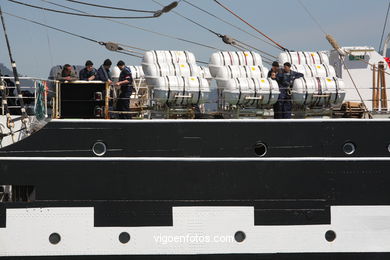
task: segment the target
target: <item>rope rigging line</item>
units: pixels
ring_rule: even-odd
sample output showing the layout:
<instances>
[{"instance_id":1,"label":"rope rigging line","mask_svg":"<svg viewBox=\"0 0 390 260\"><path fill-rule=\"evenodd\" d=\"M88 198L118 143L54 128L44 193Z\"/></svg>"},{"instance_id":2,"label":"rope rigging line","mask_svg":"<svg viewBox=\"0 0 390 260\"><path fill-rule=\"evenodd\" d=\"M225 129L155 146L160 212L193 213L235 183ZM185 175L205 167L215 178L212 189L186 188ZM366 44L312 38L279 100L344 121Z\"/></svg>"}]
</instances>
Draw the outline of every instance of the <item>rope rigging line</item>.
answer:
<instances>
[{"instance_id":1,"label":"rope rigging line","mask_svg":"<svg viewBox=\"0 0 390 260\"><path fill-rule=\"evenodd\" d=\"M211 29L206 27L207 26L204 26L197 22L187 17L186 17L175 11L173 11L173 13L194 24L206 30L219 37L223 37L223 35L216 32ZM164 6L156 0L152 0L152 1L161 6Z\"/></svg>"},{"instance_id":2,"label":"rope rigging line","mask_svg":"<svg viewBox=\"0 0 390 260\"><path fill-rule=\"evenodd\" d=\"M200 6L195 5L190 2L186 0L181 0L185 3L209 15L226 24L231 26L236 29L261 41L277 49L279 49L278 47L271 43L245 30L219 17L204 9L199 7Z\"/></svg>"},{"instance_id":3,"label":"rope rigging line","mask_svg":"<svg viewBox=\"0 0 390 260\"><path fill-rule=\"evenodd\" d=\"M8 55L11 63L13 75L15 80L15 85L17 93L18 100L20 105L21 115L22 124L23 124L26 129L27 127L27 123L29 122L29 118L27 113L25 104L23 98L22 92L20 84L19 75L17 70L16 63L13 57L9 40L6 28L2 10L0 5L0 15L4 36L6 41L6 45L8 50Z\"/></svg>"},{"instance_id":4,"label":"rope rigging line","mask_svg":"<svg viewBox=\"0 0 390 260\"><path fill-rule=\"evenodd\" d=\"M138 17L132 16L104 16L88 14L84 14L68 12L54 9L47 8L39 6L29 4L22 2L21 2L14 0L7 0L10 2L28 7L47 11L69 15L86 17L99 18L121 19L140 19L155 18L161 15L161 13L155 13L155 15L151 16L136 16Z\"/></svg>"},{"instance_id":5,"label":"rope rigging line","mask_svg":"<svg viewBox=\"0 0 390 260\"><path fill-rule=\"evenodd\" d=\"M242 18L230 9L217 0L214 0L217 4L229 12L234 16L246 24L260 34L266 38L273 43L282 50L284 51L288 50L288 49L284 47L262 32L258 29Z\"/></svg>"},{"instance_id":6,"label":"rope rigging line","mask_svg":"<svg viewBox=\"0 0 390 260\"><path fill-rule=\"evenodd\" d=\"M49 31L48 28L45 28L46 33L46 37L48 45L48 49L50 57L51 66L53 67L54 66L53 63L53 59L51 43L49 35ZM43 14L43 20L44 24L47 24L46 13L44 10L42 10Z\"/></svg>"},{"instance_id":7,"label":"rope rigging line","mask_svg":"<svg viewBox=\"0 0 390 260\"><path fill-rule=\"evenodd\" d=\"M151 13L155 13L158 11L143 10L135 9L121 8L110 6L101 5L84 2L80 1L72 0L66 0L66 1L83 5L91 6L101 8L116 10L126 11L133 12Z\"/></svg>"},{"instance_id":8,"label":"rope rigging line","mask_svg":"<svg viewBox=\"0 0 390 260\"><path fill-rule=\"evenodd\" d=\"M41 1L55 6L62 7L62 8L78 12L88 14L88 13L78 10L78 9L67 6L52 2L48 0L39 0Z\"/></svg>"},{"instance_id":9,"label":"rope rigging line","mask_svg":"<svg viewBox=\"0 0 390 260\"><path fill-rule=\"evenodd\" d=\"M262 51L257 48L255 48L248 44L246 44L235 39L227 35L223 35L217 32L216 32L209 28L185 16L180 14L180 13L173 11L173 13L204 29L210 32L223 40L223 42L236 48L241 51L245 51L248 47L256 50L269 56L273 58L277 58L274 56L266 52ZM154 2L159 5L163 5L160 3L156 0L151 0ZM240 43L246 46L240 46L236 43Z\"/></svg>"},{"instance_id":10,"label":"rope rigging line","mask_svg":"<svg viewBox=\"0 0 390 260\"><path fill-rule=\"evenodd\" d=\"M312 20L325 35L327 34L326 32L320 23L311 13L308 9L303 3L301 0L297 0L302 7Z\"/></svg>"},{"instance_id":11,"label":"rope rigging line","mask_svg":"<svg viewBox=\"0 0 390 260\"><path fill-rule=\"evenodd\" d=\"M102 19L115 23L123 25L128 27L146 32L157 35L163 37L180 41L188 43L206 48L218 51L221 49L219 49L209 45L189 40L179 37L173 36L171 35L158 32L152 30L137 26L121 21L111 19L107 18L102 18ZM64 8L79 12L81 13L88 14L88 13L77 9L62 5L46 0L40 0L47 3Z\"/></svg>"},{"instance_id":12,"label":"rope rigging line","mask_svg":"<svg viewBox=\"0 0 390 260\"><path fill-rule=\"evenodd\" d=\"M381 38L378 50L379 52L381 49L383 40L387 24L388 20L389 13L390 9L390 2L389 0L389 4L388 6L386 15L384 24Z\"/></svg>"},{"instance_id":13,"label":"rope rigging line","mask_svg":"<svg viewBox=\"0 0 390 260\"><path fill-rule=\"evenodd\" d=\"M63 33L77 37L82 39L96 43L100 43L100 42L91 38L77 34L61 29L48 25L44 24L40 22L23 17L7 12L2 12L10 16L27 21L44 27L58 31Z\"/></svg>"},{"instance_id":14,"label":"rope rigging line","mask_svg":"<svg viewBox=\"0 0 390 260\"><path fill-rule=\"evenodd\" d=\"M238 40L236 40L237 42L241 44L257 51L274 59L277 59L277 57L268 53L257 48L245 43Z\"/></svg>"},{"instance_id":15,"label":"rope rigging line","mask_svg":"<svg viewBox=\"0 0 390 260\"><path fill-rule=\"evenodd\" d=\"M129 45L120 43L116 43L116 44L126 47L133 49L139 50L142 51L147 51L149 50L145 49Z\"/></svg>"},{"instance_id":16,"label":"rope rigging line","mask_svg":"<svg viewBox=\"0 0 390 260\"><path fill-rule=\"evenodd\" d=\"M116 51L116 52L136 57L141 58L143 57L136 55L124 52L122 51L125 51L130 52L129 50L123 49L123 48L119 46L113 49L108 48L108 44L113 44L109 42L104 42L100 41L84 36L67 31L51 26L35 21L30 19L6 12L2 12L10 16L23 20L42 26L47 28L61 32L69 35L83 39L88 41L93 42L106 47L108 49L112 51ZM131 52L135 52L136 51L131 51ZM118 44L116 45L120 45L122 44Z\"/></svg>"},{"instance_id":17,"label":"rope rigging line","mask_svg":"<svg viewBox=\"0 0 390 260\"><path fill-rule=\"evenodd\" d=\"M367 107L363 98L356 83L353 78L351 73L344 60L344 56L340 53L342 52L341 48L335 39L331 35L327 34L319 22L311 13L307 7L306 9L306 7L301 0L297 0L301 5L307 13L311 19L315 22L321 31L325 34L326 38L334 49L339 52L340 59L347 72L358 95L362 104L363 104L365 112L369 115L369 118L373 118L370 112ZM350 55L355 56L347 52L344 53Z\"/></svg>"}]
</instances>

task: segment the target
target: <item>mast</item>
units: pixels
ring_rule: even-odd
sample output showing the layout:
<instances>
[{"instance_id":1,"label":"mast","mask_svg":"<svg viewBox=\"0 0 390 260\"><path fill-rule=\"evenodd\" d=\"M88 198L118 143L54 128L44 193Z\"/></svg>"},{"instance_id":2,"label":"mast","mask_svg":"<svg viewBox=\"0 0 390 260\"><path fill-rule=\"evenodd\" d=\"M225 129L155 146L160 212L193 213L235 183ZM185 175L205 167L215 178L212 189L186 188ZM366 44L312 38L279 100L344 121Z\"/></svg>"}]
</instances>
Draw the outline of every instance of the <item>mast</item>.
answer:
<instances>
[{"instance_id":1,"label":"mast","mask_svg":"<svg viewBox=\"0 0 390 260\"><path fill-rule=\"evenodd\" d=\"M4 35L6 42L9 56L12 68L13 74L15 81L15 86L17 91L18 99L21 109L21 118L22 122L26 128L27 130L26 126L29 120L26 110L23 98L21 91L20 82L18 74L15 60L13 58L11 48L8 37L7 33L4 19L2 10L0 5L0 16L2 24Z\"/></svg>"}]
</instances>

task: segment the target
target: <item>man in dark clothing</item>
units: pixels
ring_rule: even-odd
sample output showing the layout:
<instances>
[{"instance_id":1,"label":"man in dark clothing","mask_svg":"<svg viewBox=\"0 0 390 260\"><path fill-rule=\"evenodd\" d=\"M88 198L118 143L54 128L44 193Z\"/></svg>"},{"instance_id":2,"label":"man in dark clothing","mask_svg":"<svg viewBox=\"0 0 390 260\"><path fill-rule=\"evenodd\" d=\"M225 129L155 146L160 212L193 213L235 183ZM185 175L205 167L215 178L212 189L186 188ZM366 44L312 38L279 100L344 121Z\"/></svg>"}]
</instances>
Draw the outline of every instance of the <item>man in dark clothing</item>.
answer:
<instances>
[{"instance_id":1,"label":"man in dark clothing","mask_svg":"<svg viewBox=\"0 0 390 260\"><path fill-rule=\"evenodd\" d=\"M92 61L88 60L87 60L85 64L85 68L82 69L79 73L79 78L80 80L84 80L91 81L96 79L97 70L93 67L93 65Z\"/></svg>"},{"instance_id":2,"label":"man in dark clothing","mask_svg":"<svg viewBox=\"0 0 390 260\"><path fill-rule=\"evenodd\" d=\"M291 70L291 64L287 62L284 64L284 68L282 72L277 74L276 79L278 83L279 87L280 94L277 102L274 106L274 119L290 119L291 117L292 104L291 99L291 90L293 86L294 79L300 78L304 76L302 73L296 72Z\"/></svg>"},{"instance_id":3,"label":"man in dark clothing","mask_svg":"<svg viewBox=\"0 0 390 260\"><path fill-rule=\"evenodd\" d=\"M107 82L107 80L110 84L112 83L112 79L110 71L110 66L111 68L112 63L110 59L106 59L103 64L104 65L101 65L97 72L97 79L102 81Z\"/></svg>"},{"instance_id":4,"label":"man in dark clothing","mask_svg":"<svg viewBox=\"0 0 390 260\"><path fill-rule=\"evenodd\" d=\"M114 85L116 86L120 86L120 90L121 92L118 99L117 104L117 110L120 111L124 111L129 112L130 110L130 97L132 93L133 89L133 80L132 76L131 71L128 67L126 67L124 62L120 60L117 64L118 67L121 71L119 78L119 81ZM121 114L120 113L119 118L124 119L131 119L131 115L129 114Z\"/></svg>"},{"instance_id":5,"label":"man in dark clothing","mask_svg":"<svg viewBox=\"0 0 390 260\"><path fill-rule=\"evenodd\" d=\"M61 73L58 74L56 78L58 79L56 80L71 81L76 81L77 79L76 73L75 73L70 64L65 64L61 72Z\"/></svg>"},{"instance_id":6,"label":"man in dark clothing","mask_svg":"<svg viewBox=\"0 0 390 260\"><path fill-rule=\"evenodd\" d=\"M275 60L272 64L271 70L268 73L267 77L269 78L276 79L277 75L280 73L281 73L280 67L278 62L276 61Z\"/></svg>"},{"instance_id":7,"label":"man in dark clothing","mask_svg":"<svg viewBox=\"0 0 390 260\"><path fill-rule=\"evenodd\" d=\"M16 105L16 101L15 97L18 95L15 95L15 90L16 90L14 82L9 79L9 75L6 75L4 76L8 78L3 80L6 84L7 96L7 100L8 106L14 106Z\"/></svg>"}]
</instances>

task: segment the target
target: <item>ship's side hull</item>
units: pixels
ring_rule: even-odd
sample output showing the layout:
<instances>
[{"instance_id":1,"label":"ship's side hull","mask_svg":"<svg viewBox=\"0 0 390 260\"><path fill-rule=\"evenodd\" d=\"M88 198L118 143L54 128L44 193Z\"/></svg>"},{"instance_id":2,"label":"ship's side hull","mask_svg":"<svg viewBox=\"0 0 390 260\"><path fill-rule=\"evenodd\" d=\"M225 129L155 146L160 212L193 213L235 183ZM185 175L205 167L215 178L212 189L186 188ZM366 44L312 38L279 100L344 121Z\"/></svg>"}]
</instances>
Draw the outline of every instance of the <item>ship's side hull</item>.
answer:
<instances>
[{"instance_id":1,"label":"ship's side hull","mask_svg":"<svg viewBox=\"0 0 390 260\"><path fill-rule=\"evenodd\" d=\"M46 259L388 259L390 252L390 181L386 128L390 130L390 121L362 121L345 122L299 122L286 121L286 125L270 121L254 123L228 121L212 122L213 128L203 122L191 122L143 123L55 122L20 143L5 149L0 160L0 185L11 185L19 192L30 192L29 196L17 196L17 201L0 203L0 256L6 259L26 259L30 257ZM103 157L95 156L91 148L93 140L106 142L108 150ZM252 147L259 141L266 142L270 151L263 157L257 156ZM356 154L344 155L342 147L345 142L353 142L356 146ZM373 138L367 138L364 129L384 128ZM305 141L306 128L319 137ZM283 140L278 133L281 127L290 134ZM141 141L126 132L141 134L143 128L145 136L140 134ZM218 129L219 134L211 133L215 143L208 135L212 129ZM242 136L235 133L242 128L246 132ZM154 140L151 144L147 135Z\"/></svg>"}]
</instances>

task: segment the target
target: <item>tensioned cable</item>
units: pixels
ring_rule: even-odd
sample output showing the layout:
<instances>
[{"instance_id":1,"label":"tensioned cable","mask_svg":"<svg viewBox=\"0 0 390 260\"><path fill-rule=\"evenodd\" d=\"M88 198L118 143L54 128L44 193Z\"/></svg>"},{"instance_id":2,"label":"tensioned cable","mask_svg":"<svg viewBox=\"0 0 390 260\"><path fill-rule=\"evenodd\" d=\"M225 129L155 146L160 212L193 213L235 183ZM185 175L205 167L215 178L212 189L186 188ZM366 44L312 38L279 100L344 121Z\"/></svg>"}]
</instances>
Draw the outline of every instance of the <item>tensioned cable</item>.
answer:
<instances>
[{"instance_id":1,"label":"tensioned cable","mask_svg":"<svg viewBox=\"0 0 390 260\"><path fill-rule=\"evenodd\" d=\"M223 35L218 33L207 27L187 17L186 17L175 11L172 11L172 12L186 20L206 30L219 37L223 37ZM161 6L164 6L161 3L156 0L152 0L152 1Z\"/></svg>"},{"instance_id":2,"label":"tensioned cable","mask_svg":"<svg viewBox=\"0 0 390 260\"><path fill-rule=\"evenodd\" d=\"M27 123L29 122L29 118L26 109L25 103L23 99L22 91L20 85L19 75L17 69L16 63L14 59L12 54L10 42L9 41L5 23L2 10L0 5L0 17L2 25L4 35L8 52L8 55L11 63L13 75L15 80L15 85L17 93L18 100L20 105L21 115L21 119L23 124L26 129L27 127Z\"/></svg>"},{"instance_id":3,"label":"tensioned cable","mask_svg":"<svg viewBox=\"0 0 390 260\"><path fill-rule=\"evenodd\" d=\"M236 48L241 51L245 51L248 47L252 49L256 50L264 54L276 59L276 57L264 51L260 50L257 48L250 46L252 45L246 44L244 43L235 39L230 43L224 42ZM220 38L224 39L224 35L221 34L216 32L205 26L177 12L173 11L173 13L177 15L202 28L212 33ZM162 6L163 5L156 0L151 0L154 2ZM239 46L236 42L240 43L246 46Z\"/></svg>"},{"instance_id":4,"label":"tensioned cable","mask_svg":"<svg viewBox=\"0 0 390 260\"><path fill-rule=\"evenodd\" d=\"M126 26L132 28L147 32L167 38L176 40L196 45L210 49L218 51L221 50L212 46L186 39L158 32L152 30L137 26L127 23L120 21L115 20L106 18L101 18L108 21ZM40 0L47 3L64 8L76 11L81 13L88 14L85 12L77 9L62 5L46 0Z\"/></svg>"},{"instance_id":5,"label":"tensioned cable","mask_svg":"<svg viewBox=\"0 0 390 260\"><path fill-rule=\"evenodd\" d=\"M381 49L384 36L388 20L388 17L390 9L390 0L389 3L387 10L385 21L383 29L381 38L379 47L378 51L380 51L380 49Z\"/></svg>"},{"instance_id":6,"label":"tensioned cable","mask_svg":"<svg viewBox=\"0 0 390 260\"><path fill-rule=\"evenodd\" d=\"M282 50L286 50L288 49L284 47L278 43L262 32L258 29L242 18L226 6L221 3L217 0L214 0L217 4L229 12L234 16L246 24L260 34L266 38L273 43Z\"/></svg>"},{"instance_id":7,"label":"tensioned cable","mask_svg":"<svg viewBox=\"0 0 390 260\"><path fill-rule=\"evenodd\" d=\"M48 45L49 52L50 58L50 60L52 67L54 66L53 59L51 44L51 41L50 40L48 28L45 28L47 41ZM46 13L44 10L42 10L43 14L44 23L47 24Z\"/></svg>"},{"instance_id":8,"label":"tensioned cable","mask_svg":"<svg viewBox=\"0 0 390 260\"><path fill-rule=\"evenodd\" d=\"M10 16L23 20L42 26L48 28L76 37L99 44L100 45L105 45L105 43L101 41L98 41L94 39L81 35L73 33L68 31L44 24L27 18L18 16L19 15L12 14L8 12L2 12ZM123 52L121 51L129 51L122 48L118 51L116 51L116 52L140 58L142 58L142 56L137 55L129 53Z\"/></svg>"},{"instance_id":9,"label":"tensioned cable","mask_svg":"<svg viewBox=\"0 0 390 260\"><path fill-rule=\"evenodd\" d=\"M319 22L311 13L307 7L306 9L306 7L301 0L297 0L301 5L314 22L316 23L319 28L326 36L329 42L335 50L341 49L340 48L337 42L333 39L334 38L325 32L325 31ZM368 114L371 119L372 117L372 116L366 105L357 85L354 80L351 73L344 60L344 59L345 58L340 55L340 59L349 76L356 91L359 97L361 102L363 105L365 110Z\"/></svg>"},{"instance_id":10,"label":"tensioned cable","mask_svg":"<svg viewBox=\"0 0 390 260\"><path fill-rule=\"evenodd\" d=\"M58 10L42 7L29 4L21 2L14 0L7 0L10 2L17 4L22 5L33 8L47 11L64 14L68 15L79 16L97 18L101 18L120 19L141 19L154 18L158 17L157 15L149 16L136 16L138 17L130 16L102 16L98 15L86 14L75 13Z\"/></svg>"},{"instance_id":11,"label":"tensioned cable","mask_svg":"<svg viewBox=\"0 0 390 260\"><path fill-rule=\"evenodd\" d=\"M273 47L277 49L279 49L278 47L271 43L245 30L219 17L204 9L199 7L200 6L195 5L190 2L186 0L182 0L183 2L188 4L197 9L215 18L220 21L233 27L240 31L245 33Z\"/></svg>"},{"instance_id":12,"label":"tensioned cable","mask_svg":"<svg viewBox=\"0 0 390 260\"><path fill-rule=\"evenodd\" d=\"M311 13L308 9L303 3L301 0L298 0L299 3L303 8L312 20L324 34L328 34L325 31L325 30L320 23Z\"/></svg>"},{"instance_id":13,"label":"tensioned cable","mask_svg":"<svg viewBox=\"0 0 390 260\"><path fill-rule=\"evenodd\" d=\"M133 12L151 13L156 13L156 11L144 10L135 9L121 8L110 6L101 5L84 2L80 1L72 0L66 0L66 1L75 3L84 5L96 7L101 8L116 10L126 11Z\"/></svg>"},{"instance_id":14,"label":"tensioned cable","mask_svg":"<svg viewBox=\"0 0 390 260\"><path fill-rule=\"evenodd\" d=\"M234 40L241 44L246 46L259 52L270 57L274 59L277 59L277 57L261 50L248 44L247 44L236 39Z\"/></svg>"},{"instance_id":15,"label":"tensioned cable","mask_svg":"<svg viewBox=\"0 0 390 260\"><path fill-rule=\"evenodd\" d=\"M147 51L149 50L145 49L129 45L120 43L117 43L117 44L125 47L129 47L130 48L139 50L143 51Z\"/></svg>"},{"instance_id":16,"label":"tensioned cable","mask_svg":"<svg viewBox=\"0 0 390 260\"><path fill-rule=\"evenodd\" d=\"M81 11L75 8L70 8L72 7L67 6L52 2L48 0L39 0L41 1L55 6L62 7L62 8L78 12L88 14L88 13Z\"/></svg>"},{"instance_id":17,"label":"tensioned cable","mask_svg":"<svg viewBox=\"0 0 390 260\"><path fill-rule=\"evenodd\" d=\"M237 48L238 47L242 49L244 51L250 49L255 49L256 51L256 48L252 47L251 46L236 40L235 41L232 45L233 46ZM268 61L269 64L272 64L273 60L272 59L268 57L262 56L262 58L264 61ZM275 58L276 60L276 57Z\"/></svg>"},{"instance_id":18,"label":"tensioned cable","mask_svg":"<svg viewBox=\"0 0 390 260\"><path fill-rule=\"evenodd\" d=\"M2 12L10 16L27 21L44 27L48 28L65 33L66 34L81 38L85 40L90 41L96 43L100 43L100 42L91 38L77 34L61 29L48 25L23 17L7 12L4 11Z\"/></svg>"}]
</instances>

